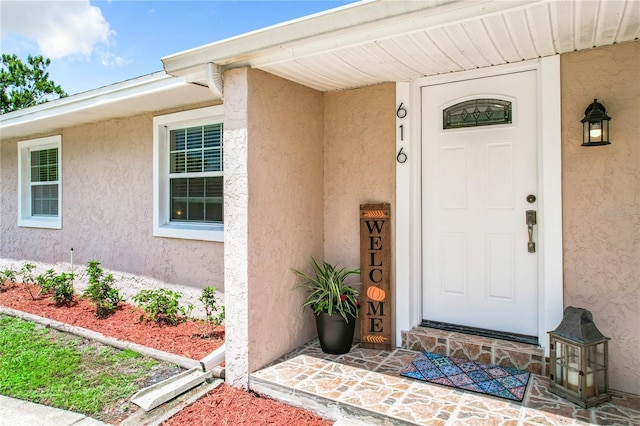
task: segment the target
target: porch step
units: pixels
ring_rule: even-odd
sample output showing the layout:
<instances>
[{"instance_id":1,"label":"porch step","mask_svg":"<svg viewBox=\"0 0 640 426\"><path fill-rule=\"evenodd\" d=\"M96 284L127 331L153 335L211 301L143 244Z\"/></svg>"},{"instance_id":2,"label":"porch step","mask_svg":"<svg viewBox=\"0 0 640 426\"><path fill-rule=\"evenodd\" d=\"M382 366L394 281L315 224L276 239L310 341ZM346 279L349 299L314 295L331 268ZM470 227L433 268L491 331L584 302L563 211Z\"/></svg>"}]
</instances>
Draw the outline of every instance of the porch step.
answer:
<instances>
[{"instance_id":1,"label":"porch step","mask_svg":"<svg viewBox=\"0 0 640 426\"><path fill-rule=\"evenodd\" d=\"M253 373L250 378L250 388L254 391L285 403L311 411L324 418L335 420L335 425L363 425L402 426L424 424L395 416L393 410L395 399L410 386L404 383L407 379L387 375L307 355L299 355L275 364ZM400 410L397 415L405 415L404 410ZM392 384L399 388L394 390Z\"/></svg>"},{"instance_id":2,"label":"porch step","mask_svg":"<svg viewBox=\"0 0 640 426\"><path fill-rule=\"evenodd\" d=\"M250 375L249 387L258 392L313 411L327 419L335 421L334 426L393 425L454 426L463 425L545 425L590 424L640 425L640 396L612 391L612 400L587 410L581 409L571 402L549 392L549 378L533 374L522 402L518 402L404 377L400 374L418 353L400 347L390 350L364 349L356 341L349 353L341 355L331 355L322 352L318 341L315 339Z\"/></svg>"},{"instance_id":3,"label":"porch step","mask_svg":"<svg viewBox=\"0 0 640 426\"><path fill-rule=\"evenodd\" d=\"M546 375L546 366L544 349L536 345L513 342L497 339L425 327L415 327L408 331L402 331L402 348L413 351L426 351L455 358L461 358L491 364L522 369L538 375Z\"/></svg>"}]
</instances>

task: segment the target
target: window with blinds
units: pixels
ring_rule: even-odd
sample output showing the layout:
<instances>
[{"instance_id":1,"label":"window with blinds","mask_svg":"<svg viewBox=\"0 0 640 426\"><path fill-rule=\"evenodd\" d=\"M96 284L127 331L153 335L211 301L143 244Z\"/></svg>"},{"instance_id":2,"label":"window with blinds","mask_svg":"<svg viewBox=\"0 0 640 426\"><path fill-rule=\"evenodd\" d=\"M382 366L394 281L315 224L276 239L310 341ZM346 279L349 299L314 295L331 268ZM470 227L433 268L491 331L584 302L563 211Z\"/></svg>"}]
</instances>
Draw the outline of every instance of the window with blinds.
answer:
<instances>
[{"instance_id":1,"label":"window with blinds","mask_svg":"<svg viewBox=\"0 0 640 426\"><path fill-rule=\"evenodd\" d=\"M18 143L18 226L34 228L62 229L62 165L61 161L62 149L62 135L55 135L42 138L20 141Z\"/></svg>"},{"instance_id":2,"label":"window with blinds","mask_svg":"<svg viewBox=\"0 0 640 426\"><path fill-rule=\"evenodd\" d=\"M153 226L153 236L219 242L224 242L223 185L224 179L223 150L223 133L224 111L223 105L216 105L157 116L153 118L154 195Z\"/></svg>"},{"instance_id":3,"label":"window with blinds","mask_svg":"<svg viewBox=\"0 0 640 426\"><path fill-rule=\"evenodd\" d=\"M30 182L31 188L31 216L58 216L58 148L51 148L51 149L33 150L30 152L31 176Z\"/></svg>"},{"instance_id":4,"label":"window with blinds","mask_svg":"<svg viewBox=\"0 0 640 426\"><path fill-rule=\"evenodd\" d=\"M170 217L171 222L219 223L223 222L223 123L221 123L169 130L169 183Z\"/></svg>"}]
</instances>

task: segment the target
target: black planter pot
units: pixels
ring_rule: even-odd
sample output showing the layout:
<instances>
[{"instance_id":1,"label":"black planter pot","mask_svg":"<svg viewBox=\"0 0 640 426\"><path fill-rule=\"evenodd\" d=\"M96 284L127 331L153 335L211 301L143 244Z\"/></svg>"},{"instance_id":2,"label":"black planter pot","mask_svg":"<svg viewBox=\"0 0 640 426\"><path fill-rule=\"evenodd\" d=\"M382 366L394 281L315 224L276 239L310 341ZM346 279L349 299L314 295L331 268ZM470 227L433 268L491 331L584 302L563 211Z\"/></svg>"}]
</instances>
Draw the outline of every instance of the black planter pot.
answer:
<instances>
[{"instance_id":1,"label":"black planter pot","mask_svg":"<svg viewBox=\"0 0 640 426\"><path fill-rule=\"evenodd\" d=\"M330 354L343 354L349 352L351 348L354 334L356 318L348 315L348 322L339 314L335 313L331 315L326 313L322 313L316 316L316 323L320 344L323 352Z\"/></svg>"}]
</instances>

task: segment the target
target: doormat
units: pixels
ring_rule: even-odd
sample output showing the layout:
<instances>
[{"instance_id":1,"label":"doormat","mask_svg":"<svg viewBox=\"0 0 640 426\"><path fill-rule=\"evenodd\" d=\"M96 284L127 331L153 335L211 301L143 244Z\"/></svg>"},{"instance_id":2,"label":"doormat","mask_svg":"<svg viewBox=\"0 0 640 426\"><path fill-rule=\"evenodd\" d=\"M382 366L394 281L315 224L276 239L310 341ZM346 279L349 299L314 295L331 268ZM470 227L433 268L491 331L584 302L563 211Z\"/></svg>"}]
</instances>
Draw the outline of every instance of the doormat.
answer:
<instances>
[{"instance_id":1,"label":"doormat","mask_svg":"<svg viewBox=\"0 0 640 426\"><path fill-rule=\"evenodd\" d=\"M428 352L424 352L417 355L411 363L400 374L406 377L460 389L522 402L530 377L530 373L524 370L481 363L476 361L453 358Z\"/></svg>"}]
</instances>

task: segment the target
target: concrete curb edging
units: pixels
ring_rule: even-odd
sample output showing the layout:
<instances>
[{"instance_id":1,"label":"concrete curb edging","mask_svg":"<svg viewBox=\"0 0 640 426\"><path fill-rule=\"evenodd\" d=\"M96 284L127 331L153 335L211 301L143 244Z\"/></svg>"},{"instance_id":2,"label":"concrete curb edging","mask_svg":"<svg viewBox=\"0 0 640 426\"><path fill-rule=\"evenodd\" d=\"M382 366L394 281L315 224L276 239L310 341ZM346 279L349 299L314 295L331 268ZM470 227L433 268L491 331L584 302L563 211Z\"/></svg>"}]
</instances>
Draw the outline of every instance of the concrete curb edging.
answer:
<instances>
[{"instance_id":1,"label":"concrete curb edging","mask_svg":"<svg viewBox=\"0 0 640 426\"><path fill-rule=\"evenodd\" d=\"M70 325L33 314L27 313L9 308L0 306L0 314L4 314L10 316L15 317L63 332L69 333L80 337L97 341L103 344L111 346L123 350L128 349L149 357L159 360L175 364L183 368L190 369L195 367L202 368L200 361L193 360L189 358L151 348L138 344L106 336L100 333L80 327Z\"/></svg>"},{"instance_id":2,"label":"concrete curb edging","mask_svg":"<svg viewBox=\"0 0 640 426\"><path fill-rule=\"evenodd\" d=\"M159 426L165 421L169 419L197 401L208 393L224 383L222 379L214 379L201 384L196 387L152 410L147 412L142 409L138 410L119 424L122 426Z\"/></svg>"},{"instance_id":3,"label":"concrete curb edging","mask_svg":"<svg viewBox=\"0 0 640 426\"><path fill-rule=\"evenodd\" d=\"M160 405L193 388L208 380L211 376L211 372L204 372L199 368L192 368L169 378L140 390L131 397L130 401L137 405L145 411L151 411Z\"/></svg>"}]
</instances>

